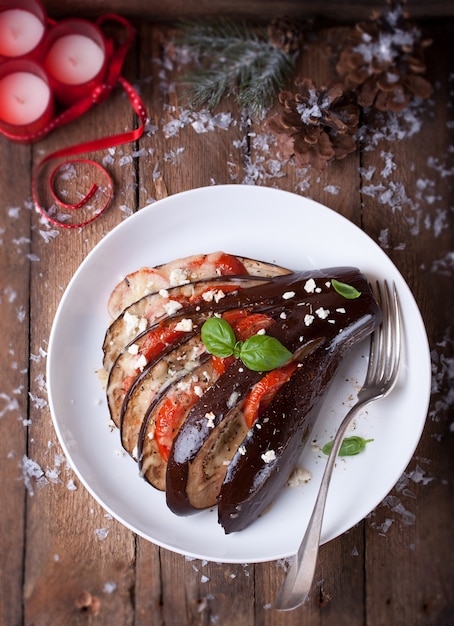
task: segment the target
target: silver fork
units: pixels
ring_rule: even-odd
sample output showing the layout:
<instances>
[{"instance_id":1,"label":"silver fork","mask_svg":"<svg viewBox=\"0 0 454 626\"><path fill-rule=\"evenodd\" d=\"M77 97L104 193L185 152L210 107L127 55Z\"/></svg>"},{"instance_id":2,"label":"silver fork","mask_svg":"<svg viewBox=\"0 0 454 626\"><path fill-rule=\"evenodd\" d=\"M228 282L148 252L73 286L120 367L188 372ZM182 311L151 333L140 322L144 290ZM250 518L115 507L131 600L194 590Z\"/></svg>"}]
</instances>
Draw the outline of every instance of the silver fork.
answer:
<instances>
[{"instance_id":1,"label":"silver fork","mask_svg":"<svg viewBox=\"0 0 454 626\"><path fill-rule=\"evenodd\" d=\"M395 385L398 375L402 342L402 318L399 299L395 285L390 289L386 281L381 286L377 281L376 296L381 308L383 316L382 324L375 330L371 338L368 367L364 383L357 395L357 401L344 418L336 434L323 476L314 509L302 542L275 601L275 609L284 611L294 609L304 603L311 589L317 561L324 511L332 472L345 434L352 420L365 405L388 395Z\"/></svg>"}]
</instances>

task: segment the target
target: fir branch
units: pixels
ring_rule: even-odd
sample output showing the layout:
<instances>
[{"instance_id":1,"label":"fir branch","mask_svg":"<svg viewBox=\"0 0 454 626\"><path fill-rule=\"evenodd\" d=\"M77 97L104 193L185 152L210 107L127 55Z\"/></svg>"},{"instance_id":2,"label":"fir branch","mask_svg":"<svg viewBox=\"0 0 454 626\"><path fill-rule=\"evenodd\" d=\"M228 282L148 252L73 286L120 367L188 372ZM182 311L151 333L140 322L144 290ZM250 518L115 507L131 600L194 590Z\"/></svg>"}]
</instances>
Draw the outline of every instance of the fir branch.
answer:
<instances>
[{"instance_id":1,"label":"fir branch","mask_svg":"<svg viewBox=\"0 0 454 626\"><path fill-rule=\"evenodd\" d=\"M185 95L189 104L193 107L206 106L210 109L217 105L224 95L235 97L238 103L251 114L259 116L273 103L277 95L294 69L295 55L283 51L269 43L265 29L253 29L243 23L238 23L225 19L214 22L195 23L191 22L182 24L181 36L177 43L186 46L192 54L196 56L201 65L181 79L188 89Z\"/></svg>"}]
</instances>

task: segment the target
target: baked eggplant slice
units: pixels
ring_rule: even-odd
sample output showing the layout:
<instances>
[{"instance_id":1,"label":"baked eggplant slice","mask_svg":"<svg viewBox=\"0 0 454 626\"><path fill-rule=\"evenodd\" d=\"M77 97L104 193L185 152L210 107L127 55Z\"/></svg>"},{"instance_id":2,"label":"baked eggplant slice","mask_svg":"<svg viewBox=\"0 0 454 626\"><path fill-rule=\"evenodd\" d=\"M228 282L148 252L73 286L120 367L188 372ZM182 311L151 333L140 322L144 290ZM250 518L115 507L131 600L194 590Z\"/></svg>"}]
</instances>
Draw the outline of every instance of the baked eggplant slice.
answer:
<instances>
[{"instance_id":1,"label":"baked eggplant slice","mask_svg":"<svg viewBox=\"0 0 454 626\"><path fill-rule=\"evenodd\" d=\"M148 363L141 373L137 376L127 392L123 401L120 416L120 429L122 445L131 456L138 459L138 438L142 423L156 395L160 393L163 388L167 388L177 383L181 376L195 369L200 363L200 358L207 352L198 334L193 332L171 345L156 358Z\"/></svg>"},{"instance_id":2,"label":"baked eggplant slice","mask_svg":"<svg viewBox=\"0 0 454 626\"><path fill-rule=\"evenodd\" d=\"M138 462L141 476L157 489L164 491L166 487L166 470L168 457L174 436L191 408L212 382L215 376L212 357L206 352L199 358L199 365L188 371L184 368L175 375L173 383L169 385L163 385L149 406L142 422L138 437Z\"/></svg>"}]
</instances>

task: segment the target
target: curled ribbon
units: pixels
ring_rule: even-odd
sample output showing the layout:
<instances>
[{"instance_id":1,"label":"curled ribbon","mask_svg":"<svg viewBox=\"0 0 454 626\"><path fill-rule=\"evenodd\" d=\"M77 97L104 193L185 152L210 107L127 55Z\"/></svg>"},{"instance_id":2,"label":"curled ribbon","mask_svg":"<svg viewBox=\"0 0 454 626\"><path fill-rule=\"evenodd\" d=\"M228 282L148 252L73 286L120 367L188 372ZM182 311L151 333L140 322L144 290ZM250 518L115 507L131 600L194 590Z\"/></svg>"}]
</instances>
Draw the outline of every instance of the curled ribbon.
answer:
<instances>
[{"instance_id":1,"label":"curled ribbon","mask_svg":"<svg viewBox=\"0 0 454 626\"><path fill-rule=\"evenodd\" d=\"M72 211L84 208L100 187L94 183L91 188L79 202L72 204L61 201L54 190L54 182L59 172L70 164L75 163L85 163L100 169L106 181L107 197L102 206L88 219L75 223L66 223L50 216L44 207L40 204L36 187L39 173L44 165L55 159L75 156L85 152L101 150L137 140L142 136L147 118L146 108L133 86L120 75L126 53L134 36L134 32L130 24L123 18L114 14L105 14L97 20L98 26L110 19L119 22L126 27L128 34L127 40L116 50L111 50L111 58L106 77L102 84L97 85L89 96L78 101L54 119L50 123L40 134L46 134L52 130L75 119L87 111L95 104L103 102L109 95L115 86L119 84L123 87L138 118L139 125L136 129L115 135L97 139L59 150L47 155L37 166L32 177L32 192L33 200L38 211L52 224L69 229L82 227L94 221L104 212L110 203L113 193L113 183L110 176L103 166L89 159L70 159L59 164L51 173L49 183L51 195L59 207ZM34 141L40 137L34 136L27 136L27 141Z\"/></svg>"}]
</instances>

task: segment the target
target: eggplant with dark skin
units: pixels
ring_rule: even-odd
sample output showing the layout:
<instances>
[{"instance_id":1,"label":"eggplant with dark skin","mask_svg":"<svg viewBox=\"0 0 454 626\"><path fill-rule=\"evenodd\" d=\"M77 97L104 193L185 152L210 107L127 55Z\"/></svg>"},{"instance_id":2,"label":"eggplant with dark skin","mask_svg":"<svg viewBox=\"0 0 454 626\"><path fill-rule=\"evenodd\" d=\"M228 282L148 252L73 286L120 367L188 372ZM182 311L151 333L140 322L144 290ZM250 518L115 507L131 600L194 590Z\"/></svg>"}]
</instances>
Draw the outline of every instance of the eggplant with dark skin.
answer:
<instances>
[{"instance_id":1,"label":"eggplant with dark skin","mask_svg":"<svg viewBox=\"0 0 454 626\"><path fill-rule=\"evenodd\" d=\"M245 396L263 374L247 370L239 363L229 369L190 411L174 440L167 466L166 493L168 506L177 514L184 515L196 512L200 508L218 503L219 519L227 534L245 528L267 508L285 484L302 449L302 439L308 437L324 394L345 354L374 330L381 320L381 314L365 277L355 268L330 268L326 270L301 273L279 278L260 289L260 300L274 304L276 322L267 333L274 336L291 349L298 364L289 381L284 384L252 428L247 428L241 411ZM334 290L331 283L332 278L358 289L360 296L355 299L346 299ZM292 303L292 307L283 312L282 299L284 292ZM207 413L213 414L211 424L207 425ZM237 402L231 404L235 393Z\"/></svg>"},{"instance_id":2,"label":"eggplant with dark skin","mask_svg":"<svg viewBox=\"0 0 454 626\"><path fill-rule=\"evenodd\" d=\"M107 331L104 343L104 365L108 373L107 397L112 419L120 429L123 446L138 462L143 477L155 487L166 491L167 504L177 515L187 515L218 504L219 521L227 534L247 527L274 501L287 481L317 416L324 396L345 354L374 330L381 320L381 314L366 279L357 268L342 267L296 272L275 265L217 252L188 257L154 268L143 268L127 276L115 289L109 302L109 310L115 319ZM260 331L279 340L293 355L288 363L274 371L279 381L254 408L251 419L251 399L267 378L267 373L249 370L238 358L215 359L203 344L200 333L204 321L213 316L230 316L263 316L270 321ZM333 286L333 279L357 290L356 296L346 295ZM172 287L173 271L182 282ZM240 332L235 329L236 340L246 340ZM185 329L175 329L182 321Z\"/></svg>"}]
</instances>

